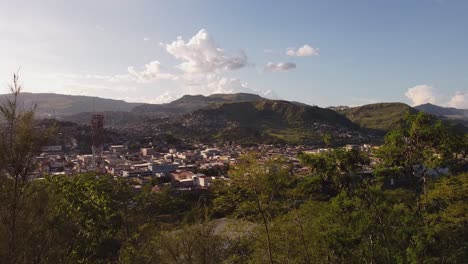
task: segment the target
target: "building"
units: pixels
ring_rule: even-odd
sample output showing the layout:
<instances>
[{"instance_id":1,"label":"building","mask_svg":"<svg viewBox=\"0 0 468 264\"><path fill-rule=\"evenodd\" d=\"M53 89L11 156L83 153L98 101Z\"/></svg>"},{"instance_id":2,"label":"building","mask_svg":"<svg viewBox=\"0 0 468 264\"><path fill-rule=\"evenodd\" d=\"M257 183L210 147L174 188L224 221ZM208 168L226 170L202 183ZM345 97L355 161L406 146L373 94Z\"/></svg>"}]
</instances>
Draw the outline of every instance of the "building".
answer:
<instances>
[{"instance_id":1,"label":"building","mask_svg":"<svg viewBox=\"0 0 468 264\"><path fill-rule=\"evenodd\" d=\"M141 148L140 150L140 154L145 157L154 155L155 151L155 149L153 148Z\"/></svg>"},{"instance_id":2,"label":"building","mask_svg":"<svg viewBox=\"0 0 468 264\"><path fill-rule=\"evenodd\" d=\"M121 154L126 152L126 150L125 146L121 145L111 145L109 148L111 152L112 153L117 154Z\"/></svg>"},{"instance_id":3,"label":"building","mask_svg":"<svg viewBox=\"0 0 468 264\"><path fill-rule=\"evenodd\" d=\"M154 163L148 165L148 169L154 173L158 173L167 174L175 171L179 168L179 164L175 163L167 164L162 164Z\"/></svg>"},{"instance_id":4,"label":"building","mask_svg":"<svg viewBox=\"0 0 468 264\"><path fill-rule=\"evenodd\" d=\"M44 152L48 153L55 152L61 152L62 150L62 146L60 145L53 145L51 146L45 146L41 148L41 151Z\"/></svg>"},{"instance_id":5,"label":"building","mask_svg":"<svg viewBox=\"0 0 468 264\"><path fill-rule=\"evenodd\" d=\"M197 174L193 176L193 181L195 186L198 186L202 188L206 188L210 187L210 186L212 182L212 177L207 176L203 174Z\"/></svg>"},{"instance_id":6,"label":"building","mask_svg":"<svg viewBox=\"0 0 468 264\"><path fill-rule=\"evenodd\" d=\"M142 177L153 176L153 172L152 171L136 170L125 170L121 171L123 177L127 177L132 178Z\"/></svg>"}]
</instances>

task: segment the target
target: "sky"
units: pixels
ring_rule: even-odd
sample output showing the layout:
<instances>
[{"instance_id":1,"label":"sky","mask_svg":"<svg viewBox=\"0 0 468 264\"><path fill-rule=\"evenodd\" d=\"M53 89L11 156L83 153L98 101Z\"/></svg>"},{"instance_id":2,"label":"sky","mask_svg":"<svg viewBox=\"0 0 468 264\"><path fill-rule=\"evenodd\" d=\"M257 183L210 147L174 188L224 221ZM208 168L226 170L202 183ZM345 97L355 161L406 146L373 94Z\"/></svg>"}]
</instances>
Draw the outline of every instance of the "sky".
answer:
<instances>
[{"instance_id":1,"label":"sky","mask_svg":"<svg viewBox=\"0 0 468 264\"><path fill-rule=\"evenodd\" d=\"M0 0L0 93L7 93L12 74L18 71L25 91L97 96L136 102L159 103L169 102L185 94L203 94L245 92L256 93L268 98L291 100L319 106L344 105L359 105L378 102L403 102L413 105L428 103L468 109L468 1L464 0L322 0L289 1L271 0L190 0L150 1L128 0L11 1Z\"/></svg>"}]
</instances>

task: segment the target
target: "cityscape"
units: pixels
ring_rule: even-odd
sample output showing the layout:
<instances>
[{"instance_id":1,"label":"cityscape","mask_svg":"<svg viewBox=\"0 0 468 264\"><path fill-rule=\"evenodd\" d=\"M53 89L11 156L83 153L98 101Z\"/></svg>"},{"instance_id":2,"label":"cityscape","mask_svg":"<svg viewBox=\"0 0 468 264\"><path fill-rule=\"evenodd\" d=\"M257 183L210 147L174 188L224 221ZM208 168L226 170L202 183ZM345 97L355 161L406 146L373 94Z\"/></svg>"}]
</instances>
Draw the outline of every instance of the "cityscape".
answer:
<instances>
[{"instance_id":1,"label":"cityscape","mask_svg":"<svg viewBox=\"0 0 468 264\"><path fill-rule=\"evenodd\" d=\"M467 0L376 1L316 0L280 1L88 0L0 1L0 207L0 264L245 264L438 263L443 264L468 263L468 67Z\"/></svg>"}]
</instances>

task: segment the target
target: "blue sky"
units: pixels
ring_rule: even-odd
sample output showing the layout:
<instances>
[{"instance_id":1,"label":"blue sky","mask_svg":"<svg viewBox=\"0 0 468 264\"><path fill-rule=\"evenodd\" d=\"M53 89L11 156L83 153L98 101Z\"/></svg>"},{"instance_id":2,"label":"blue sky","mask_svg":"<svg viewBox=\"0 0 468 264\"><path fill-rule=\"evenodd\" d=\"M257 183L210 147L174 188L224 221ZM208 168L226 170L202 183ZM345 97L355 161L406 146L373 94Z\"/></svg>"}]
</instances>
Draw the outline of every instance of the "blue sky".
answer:
<instances>
[{"instance_id":1,"label":"blue sky","mask_svg":"<svg viewBox=\"0 0 468 264\"><path fill-rule=\"evenodd\" d=\"M0 0L0 76L2 92L6 92L6 86L12 73L21 66L20 72L26 91L90 95L134 101L155 102L166 102L185 94L209 94L215 92L251 92L323 106L336 105L356 105L385 101L400 101L412 104L431 102L442 105L468 108L468 1L442 0L370 1L312 1L118 1L14 1Z\"/></svg>"}]
</instances>

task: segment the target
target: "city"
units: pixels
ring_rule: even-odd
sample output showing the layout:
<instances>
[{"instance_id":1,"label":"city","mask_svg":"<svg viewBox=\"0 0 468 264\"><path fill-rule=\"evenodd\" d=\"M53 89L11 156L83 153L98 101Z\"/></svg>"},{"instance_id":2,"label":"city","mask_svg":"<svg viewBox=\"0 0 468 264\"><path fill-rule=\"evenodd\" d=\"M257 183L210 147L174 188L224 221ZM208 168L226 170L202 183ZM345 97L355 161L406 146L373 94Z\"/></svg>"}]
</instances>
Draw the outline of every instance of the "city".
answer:
<instances>
[{"instance_id":1,"label":"city","mask_svg":"<svg viewBox=\"0 0 468 264\"><path fill-rule=\"evenodd\" d=\"M0 1L0 193L0 264L327 264L362 263L455 264L468 262L468 88L468 33L468 1L458 0L379 1L315 0L279 1L93 0Z\"/></svg>"}]
</instances>

